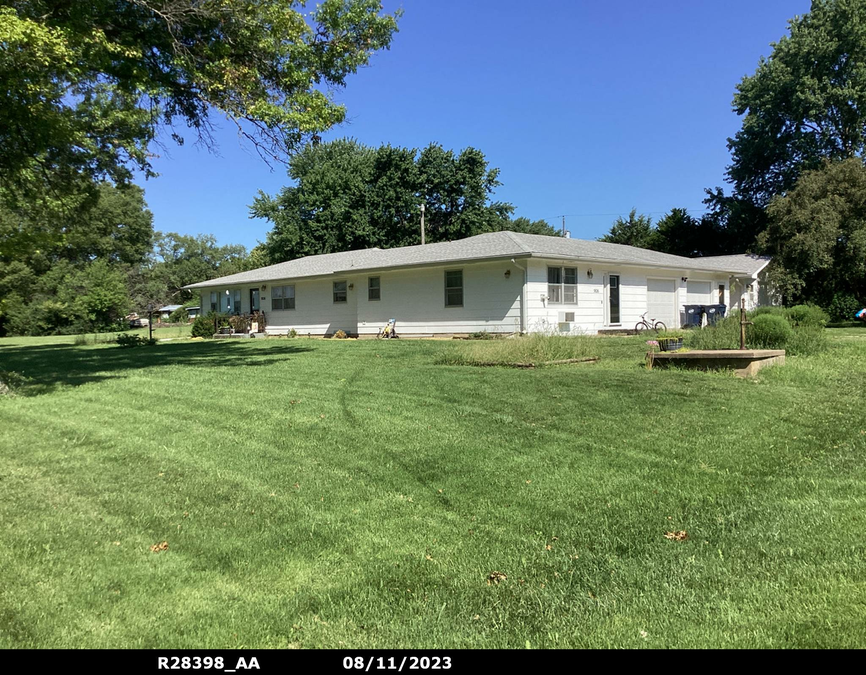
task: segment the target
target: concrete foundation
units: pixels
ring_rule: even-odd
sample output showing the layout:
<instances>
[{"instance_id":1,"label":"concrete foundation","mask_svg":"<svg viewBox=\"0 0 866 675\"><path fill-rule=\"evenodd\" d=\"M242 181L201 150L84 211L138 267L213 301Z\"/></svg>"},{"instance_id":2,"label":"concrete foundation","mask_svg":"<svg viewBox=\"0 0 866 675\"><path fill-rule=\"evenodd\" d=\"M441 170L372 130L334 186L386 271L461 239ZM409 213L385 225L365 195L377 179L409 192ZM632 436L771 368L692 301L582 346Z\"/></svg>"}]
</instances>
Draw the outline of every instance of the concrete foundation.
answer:
<instances>
[{"instance_id":1,"label":"concrete foundation","mask_svg":"<svg viewBox=\"0 0 866 675\"><path fill-rule=\"evenodd\" d=\"M772 365L784 365L787 353L783 350L696 350L687 352L671 353L656 353L653 358L654 367L664 368L673 365L680 367L699 370L718 370L729 369L734 371L737 376L744 377L752 377L762 368Z\"/></svg>"}]
</instances>

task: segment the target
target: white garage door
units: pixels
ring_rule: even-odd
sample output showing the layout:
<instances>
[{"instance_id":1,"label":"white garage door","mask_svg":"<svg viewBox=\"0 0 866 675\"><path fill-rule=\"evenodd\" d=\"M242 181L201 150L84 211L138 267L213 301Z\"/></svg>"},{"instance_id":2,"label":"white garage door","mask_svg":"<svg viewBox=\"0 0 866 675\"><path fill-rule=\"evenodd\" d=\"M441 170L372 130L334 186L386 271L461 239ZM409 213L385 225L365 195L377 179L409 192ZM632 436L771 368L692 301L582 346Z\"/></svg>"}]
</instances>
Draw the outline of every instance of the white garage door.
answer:
<instances>
[{"instance_id":1,"label":"white garage door","mask_svg":"<svg viewBox=\"0 0 866 675\"><path fill-rule=\"evenodd\" d=\"M647 319L662 321L669 328L676 328L680 324L676 318L676 289L674 280L660 279L647 279L647 306L648 312Z\"/></svg>"},{"instance_id":2,"label":"white garage door","mask_svg":"<svg viewBox=\"0 0 866 675\"><path fill-rule=\"evenodd\" d=\"M687 282L687 304L703 305L712 304L714 301L712 297L711 286L711 282L707 281L690 281Z\"/></svg>"}]
</instances>

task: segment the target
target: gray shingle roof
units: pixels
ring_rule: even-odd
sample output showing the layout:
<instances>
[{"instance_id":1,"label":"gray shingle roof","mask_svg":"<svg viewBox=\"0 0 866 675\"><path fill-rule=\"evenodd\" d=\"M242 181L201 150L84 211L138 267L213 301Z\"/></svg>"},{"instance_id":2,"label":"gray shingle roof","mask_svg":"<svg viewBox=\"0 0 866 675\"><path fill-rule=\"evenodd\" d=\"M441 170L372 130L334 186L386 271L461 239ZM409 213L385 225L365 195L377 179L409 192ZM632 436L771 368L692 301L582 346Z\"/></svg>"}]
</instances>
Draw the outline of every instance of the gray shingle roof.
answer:
<instances>
[{"instance_id":1,"label":"gray shingle roof","mask_svg":"<svg viewBox=\"0 0 866 675\"><path fill-rule=\"evenodd\" d=\"M766 256L760 256L753 254L737 254L735 255L710 256L694 259L696 261L701 261L716 268L738 272L755 276L770 263L771 258Z\"/></svg>"},{"instance_id":2,"label":"gray shingle roof","mask_svg":"<svg viewBox=\"0 0 866 675\"><path fill-rule=\"evenodd\" d=\"M476 260L504 258L549 257L662 267L688 271L716 271L741 274L752 274L758 260L762 261L758 270L769 261L746 255L697 258L687 258L623 245L601 242L503 231L483 234L455 241L387 249L376 248L304 257L270 266L185 286L189 289L246 284L394 268L453 263Z\"/></svg>"}]
</instances>

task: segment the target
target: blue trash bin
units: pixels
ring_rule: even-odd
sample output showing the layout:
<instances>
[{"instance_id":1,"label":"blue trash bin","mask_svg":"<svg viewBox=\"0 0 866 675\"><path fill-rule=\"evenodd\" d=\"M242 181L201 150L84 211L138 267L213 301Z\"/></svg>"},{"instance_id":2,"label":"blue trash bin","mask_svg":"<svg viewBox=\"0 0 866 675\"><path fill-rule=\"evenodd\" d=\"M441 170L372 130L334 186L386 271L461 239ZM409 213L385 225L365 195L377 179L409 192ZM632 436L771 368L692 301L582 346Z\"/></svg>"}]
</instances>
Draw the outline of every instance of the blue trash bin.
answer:
<instances>
[{"instance_id":1,"label":"blue trash bin","mask_svg":"<svg viewBox=\"0 0 866 675\"><path fill-rule=\"evenodd\" d=\"M685 317L685 327L690 328L700 328L702 325L702 317L704 309L703 305L684 305Z\"/></svg>"},{"instance_id":2,"label":"blue trash bin","mask_svg":"<svg viewBox=\"0 0 866 675\"><path fill-rule=\"evenodd\" d=\"M723 304L707 305L706 310L708 322L709 325L714 325L724 317L726 312L726 305Z\"/></svg>"}]
</instances>

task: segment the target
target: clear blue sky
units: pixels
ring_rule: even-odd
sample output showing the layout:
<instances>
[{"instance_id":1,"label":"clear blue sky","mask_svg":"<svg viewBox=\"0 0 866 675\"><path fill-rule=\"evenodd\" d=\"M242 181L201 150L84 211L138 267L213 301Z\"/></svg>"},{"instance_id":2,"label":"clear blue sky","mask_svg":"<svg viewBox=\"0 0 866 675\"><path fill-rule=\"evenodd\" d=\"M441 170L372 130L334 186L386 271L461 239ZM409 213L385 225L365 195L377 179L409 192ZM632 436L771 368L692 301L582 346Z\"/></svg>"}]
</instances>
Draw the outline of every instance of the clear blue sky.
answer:
<instances>
[{"instance_id":1,"label":"clear blue sky","mask_svg":"<svg viewBox=\"0 0 866 675\"><path fill-rule=\"evenodd\" d=\"M364 143L422 147L433 141L458 150L470 145L483 150L492 166L499 167L503 184L494 197L517 206L516 215L559 223L558 215L567 214L567 226L574 237L595 238L605 233L617 214L626 214L633 207L656 218L673 206L702 212L703 189L722 184L729 157L725 142L740 126L730 107L734 89L742 77L755 71L759 60L786 31L788 18L809 11L810 0L623 0L607 2L575 0L407 0L402 3L385 0L388 9L403 5L405 13L390 51L376 54L369 67L352 76L337 98L348 106L348 123L328 133L327 139L350 136ZM173 148L154 163L161 176L143 183L157 229L191 234L213 233L221 243L241 243L251 248L268 233L268 222L248 219L248 207L259 188L272 194L289 181L282 166L271 169L239 141L232 126L224 121L218 134L219 156L191 144Z\"/></svg>"}]
</instances>

